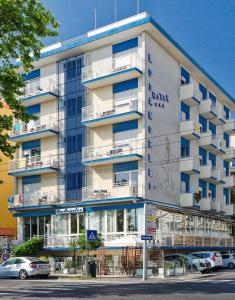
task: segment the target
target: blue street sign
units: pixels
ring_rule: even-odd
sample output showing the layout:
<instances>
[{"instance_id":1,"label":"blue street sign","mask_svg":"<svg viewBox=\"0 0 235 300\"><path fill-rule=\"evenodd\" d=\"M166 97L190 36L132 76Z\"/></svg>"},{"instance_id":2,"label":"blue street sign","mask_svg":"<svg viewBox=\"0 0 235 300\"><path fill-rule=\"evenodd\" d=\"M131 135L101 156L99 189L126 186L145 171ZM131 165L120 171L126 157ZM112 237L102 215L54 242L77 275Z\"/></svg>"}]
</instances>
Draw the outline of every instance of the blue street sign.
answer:
<instances>
[{"instance_id":1,"label":"blue street sign","mask_svg":"<svg viewBox=\"0 0 235 300\"><path fill-rule=\"evenodd\" d=\"M87 230L87 234L86 235L87 241L96 241L97 239L97 230Z\"/></svg>"},{"instance_id":2,"label":"blue street sign","mask_svg":"<svg viewBox=\"0 0 235 300\"><path fill-rule=\"evenodd\" d=\"M141 240L152 240L153 238L153 236L149 235L141 235Z\"/></svg>"}]
</instances>

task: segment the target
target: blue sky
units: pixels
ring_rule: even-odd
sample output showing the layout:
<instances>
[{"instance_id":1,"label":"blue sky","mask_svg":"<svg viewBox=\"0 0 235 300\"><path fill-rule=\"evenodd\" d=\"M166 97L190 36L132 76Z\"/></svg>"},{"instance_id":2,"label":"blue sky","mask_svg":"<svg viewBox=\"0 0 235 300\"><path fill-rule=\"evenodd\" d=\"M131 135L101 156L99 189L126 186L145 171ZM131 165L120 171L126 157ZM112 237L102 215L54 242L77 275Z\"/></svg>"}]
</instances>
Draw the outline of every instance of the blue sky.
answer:
<instances>
[{"instance_id":1,"label":"blue sky","mask_svg":"<svg viewBox=\"0 0 235 300\"><path fill-rule=\"evenodd\" d=\"M147 11L196 61L220 83L231 95L235 97L235 0L140 0L140 7L141 11ZM88 31L94 29L94 10L96 7L97 13L97 27L105 25L114 21L114 4L115 0L43 0L44 4L51 9L56 18L60 23L59 36L55 39L47 39L44 43L49 44L58 40L65 40L83 34ZM137 0L116 0L117 4L117 20L136 14L136 4Z\"/></svg>"}]
</instances>

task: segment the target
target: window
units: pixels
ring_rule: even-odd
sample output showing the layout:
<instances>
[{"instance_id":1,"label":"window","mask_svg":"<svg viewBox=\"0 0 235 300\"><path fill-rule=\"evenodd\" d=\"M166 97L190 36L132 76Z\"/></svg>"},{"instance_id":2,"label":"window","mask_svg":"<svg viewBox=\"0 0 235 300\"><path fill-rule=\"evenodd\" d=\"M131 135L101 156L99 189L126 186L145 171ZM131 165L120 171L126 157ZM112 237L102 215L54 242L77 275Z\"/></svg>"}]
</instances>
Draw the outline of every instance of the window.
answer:
<instances>
[{"instance_id":1,"label":"window","mask_svg":"<svg viewBox=\"0 0 235 300\"><path fill-rule=\"evenodd\" d=\"M4 266L7 266L12 265L16 263L16 259L10 259L4 263Z\"/></svg>"},{"instance_id":2,"label":"window","mask_svg":"<svg viewBox=\"0 0 235 300\"><path fill-rule=\"evenodd\" d=\"M190 189L190 176L188 174L182 173L181 174L181 193L189 193Z\"/></svg>"},{"instance_id":3,"label":"window","mask_svg":"<svg viewBox=\"0 0 235 300\"><path fill-rule=\"evenodd\" d=\"M190 142L187 140L183 138L181 138L181 156L182 158L187 157L190 155Z\"/></svg>"},{"instance_id":4,"label":"window","mask_svg":"<svg viewBox=\"0 0 235 300\"><path fill-rule=\"evenodd\" d=\"M81 73L81 67L82 63L80 58L78 59L74 59L69 61L65 64L64 65L64 71L68 72L67 73L67 79L71 79L76 77L80 75Z\"/></svg>"},{"instance_id":5,"label":"window","mask_svg":"<svg viewBox=\"0 0 235 300\"><path fill-rule=\"evenodd\" d=\"M114 232L115 230L115 210L108 210L107 213L107 232Z\"/></svg>"},{"instance_id":6,"label":"window","mask_svg":"<svg viewBox=\"0 0 235 300\"><path fill-rule=\"evenodd\" d=\"M127 231L138 231L138 227L137 210L135 209L127 209Z\"/></svg>"},{"instance_id":7,"label":"window","mask_svg":"<svg viewBox=\"0 0 235 300\"><path fill-rule=\"evenodd\" d=\"M200 82L199 84L199 91L201 92L202 98L203 100L207 99L207 90Z\"/></svg>"},{"instance_id":8,"label":"window","mask_svg":"<svg viewBox=\"0 0 235 300\"><path fill-rule=\"evenodd\" d=\"M85 214L84 213L80 213L79 216L79 233L82 233L85 229Z\"/></svg>"},{"instance_id":9,"label":"window","mask_svg":"<svg viewBox=\"0 0 235 300\"><path fill-rule=\"evenodd\" d=\"M21 264L25 263L25 260L20 258L17 258L15 263L17 264Z\"/></svg>"},{"instance_id":10,"label":"window","mask_svg":"<svg viewBox=\"0 0 235 300\"><path fill-rule=\"evenodd\" d=\"M190 118L190 110L189 106L185 105L187 104L181 103L181 119L182 121L189 120Z\"/></svg>"},{"instance_id":11,"label":"window","mask_svg":"<svg viewBox=\"0 0 235 300\"><path fill-rule=\"evenodd\" d=\"M70 153L81 152L82 146L82 135L80 134L78 135L68 136L66 140L67 144L67 152Z\"/></svg>"},{"instance_id":12,"label":"window","mask_svg":"<svg viewBox=\"0 0 235 300\"><path fill-rule=\"evenodd\" d=\"M118 145L118 144L122 145L126 144L129 145L129 143L127 142L136 141L137 137L138 134L136 129L134 130L130 130L118 132L115 132L113 135L113 139L115 144Z\"/></svg>"},{"instance_id":13,"label":"window","mask_svg":"<svg viewBox=\"0 0 235 300\"><path fill-rule=\"evenodd\" d=\"M30 217L25 217L24 220L24 236L25 240L26 240L30 239L31 235L30 228Z\"/></svg>"},{"instance_id":14,"label":"window","mask_svg":"<svg viewBox=\"0 0 235 300\"><path fill-rule=\"evenodd\" d=\"M185 85L190 83L190 75L188 71L186 71L182 66L181 68L181 85Z\"/></svg>"},{"instance_id":15,"label":"window","mask_svg":"<svg viewBox=\"0 0 235 300\"><path fill-rule=\"evenodd\" d=\"M82 102L82 96L77 96L79 97L75 97L67 100L66 103L66 109L67 115L68 117L72 116L79 115L81 114Z\"/></svg>"},{"instance_id":16,"label":"window","mask_svg":"<svg viewBox=\"0 0 235 300\"><path fill-rule=\"evenodd\" d=\"M123 232L124 230L124 210L117 210L116 215L116 231L119 232Z\"/></svg>"},{"instance_id":17,"label":"window","mask_svg":"<svg viewBox=\"0 0 235 300\"><path fill-rule=\"evenodd\" d=\"M71 234L76 234L77 232L77 213L72 213L71 216L71 221L70 219L71 223Z\"/></svg>"},{"instance_id":18,"label":"window","mask_svg":"<svg viewBox=\"0 0 235 300\"><path fill-rule=\"evenodd\" d=\"M77 172L79 173L73 173L67 174L67 188L68 190L81 189L82 187L82 177L83 177L81 172Z\"/></svg>"},{"instance_id":19,"label":"window","mask_svg":"<svg viewBox=\"0 0 235 300\"><path fill-rule=\"evenodd\" d=\"M134 171L118 172L114 173L114 181L116 185L126 185L130 183L136 184L137 186L138 180L138 171L136 170Z\"/></svg>"}]
</instances>

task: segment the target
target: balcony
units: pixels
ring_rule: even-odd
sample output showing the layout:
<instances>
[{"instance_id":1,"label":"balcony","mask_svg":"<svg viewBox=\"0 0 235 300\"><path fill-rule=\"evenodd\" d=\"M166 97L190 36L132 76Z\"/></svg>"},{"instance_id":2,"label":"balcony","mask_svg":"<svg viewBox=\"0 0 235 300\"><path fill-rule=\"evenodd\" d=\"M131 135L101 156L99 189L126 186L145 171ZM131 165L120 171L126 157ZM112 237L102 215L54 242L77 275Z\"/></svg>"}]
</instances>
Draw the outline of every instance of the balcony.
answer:
<instances>
[{"instance_id":1,"label":"balcony","mask_svg":"<svg viewBox=\"0 0 235 300\"><path fill-rule=\"evenodd\" d=\"M141 106L142 101L136 97L131 96L129 97L120 99L116 99L111 101L106 101L104 104L85 107L82 110L82 124L90 127L94 127L107 125L131 120L141 118L142 114L142 104Z\"/></svg>"},{"instance_id":2,"label":"balcony","mask_svg":"<svg viewBox=\"0 0 235 300\"><path fill-rule=\"evenodd\" d=\"M81 83L86 87L90 89L93 89L123 81L142 76L143 62L143 58L139 54L135 53L129 53L131 54L121 56L116 58L111 58L105 59L95 62L88 66L82 68L82 79Z\"/></svg>"},{"instance_id":3,"label":"balcony","mask_svg":"<svg viewBox=\"0 0 235 300\"><path fill-rule=\"evenodd\" d=\"M180 196L180 206L183 207L199 207L199 202L198 202L195 200L194 193L181 193Z\"/></svg>"},{"instance_id":4,"label":"balcony","mask_svg":"<svg viewBox=\"0 0 235 300\"><path fill-rule=\"evenodd\" d=\"M41 206L45 205L56 204L60 202L59 200L58 193L53 191L45 192L37 192L25 194L18 194L10 196L9 195L8 202L8 208L12 209L13 208L36 206Z\"/></svg>"},{"instance_id":5,"label":"balcony","mask_svg":"<svg viewBox=\"0 0 235 300\"><path fill-rule=\"evenodd\" d=\"M58 125L58 123L56 119L52 117L46 118L42 117L35 121L31 120L28 124L22 122L16 123L13 130L10 135L10 139L15 142L23 142L30 141L36 139L40 139L48 137L57 135L59 130Z\"/></svg>"},{"instance_id":6,"label":"balcony","mask_svg":"<svg viewBox=\"0 0 235 300\"><path fill-rule=\"evenodd\" d=\"M215 154L217 154L218 153L220 148L219 145L219 140L216 135L215 135L210 131L205 132L201 133L201 137L199 142L199 146Z\"/></svg>"},{"instance_id":7,"label":"balcony","mask_svg":"<svg viewBox=\"0 0 235 300\"><path fill-rule=\"evenodd\" d=\"M58 156L54 155L51 155L47 157L41 157L37 156L11 161L9 162L9 166L8 175L17 176L25 176L41 174L56 172L59 170Z\"/></svg>"},{"instance_id":8,"label":"balcony","mask_svg":"<svg viewBox=\"0 0 235 300\"><path fill-rule=\"evenodd\" d=\"M181 137L185 138L189 140L195 140L200 139L200 125L195 123L191 120L186 120L188 121L181 121L180 124L180 131Z\"/></svg>"},{"instance_id":9,"label":"balcony","mask_svg":"<svg viewBox=\"0 0 235 300\"><path fill-rule=\"evenodd\" d=\"M29 106L57 99L58 97L58 92L57 85L55 81L51 79L48 80L47 84L43 85L42 84L39 78L31 80L25 82L24 96L23 101L23 105L25 106Z\"/></svg>"},{"instance_id":10,"label":"balcony","mask_svg":"<svg viewBox=\"0 0 235 300\"><path fill-rule=\"evenodd\" d=\"M201 95L198 88L193 83L191 84L182 85L180 88L180 98L182 102L189 106L194 106L200 104Z\"/></svg>"},{"instance_id":11,"label":"balcony","mask_svg":"<svg viewBox=\"0 0 235 300\"><path fill-rule=\"evenodd\" d=\"M230 134L235 134L235 120L233 119L226 119L225 122L224 126L223 124L223 129L225 133Z\"/></svg>"},{"instance_id":12,"label":"balcony","mask_svg":"<svg viewBox=\"0 0 235 300\"><path fill-rule=\"evenodd\" d=\"M221 125L225 123L224 116L222 113L222 109L210 99L202 100L199 106L199 114L201 115L205 118L209 120L215 125Z\"/></svg>"},{"instance_id":13,"label":"balcony","mask_svg":"<svg viewBox=\"0 0 235 300\"><path fill-rule=\"evenodd\" d=\"M82 152L82 161L85 165L94 166L124 162L142 159L143 151L143 141L126 141L121 143L116 143L109 145L97 147L93 148L94 147L83 147Z\"/></svg>"},{"instance_id":14,"label":"balcony","mask_svg":"<svg viewBox=\"0 0 235 300\"><path fill-rule=\"evenodd\" d=\"M138 186L136 183L132 182L127 182L127 183L112 185L114 186L102 187L103 188L97 187L99 188L93 187L84 187L82 190L82 201L92 201L119 200L124 200L141 198L142 196L139 195L138 190Z\"/></svg>"},{"instance_id":15,"label":"balcony","mask_svg":"<svg viewBox=\"0 0 235 300\"><path fill-rule=\"evenodd\" d=\"M232 216L234 216L235 214L235 205L233 204L228 204L230 205L225 205L225 215Z\"/></svg>"},{"instance_id":16,"label":"balcony","mask_svg":"<svg viewBox=\"0 0 235 300\"><path fill-rule=\"evenodd\" d=\"M200 203L200 210L203 211L209 211L213 210L216 211L220 211L220 205L219 201L215 198L211 198L210 197L206 198L202 198L199 203Z\"/></svg>"},{"instance_id":17,"label":"balcony","mask_svg":"<svg viewBox=\"0 0 235 300\"><path fill-rule=\"evenodd\" d=\"M210 163L206 165L201 165L200 167L200 171L199 178L215 184L219 184L221 181L223 176L221 174L222 172L218 169L212 167Z\"/></svg>"},{"instance_id":18,"label":"balcony","mask_svg":"<svg viewBox=\"0 0 235 300\"><path fill-rule=\"evenodd\" d=\"M231 176L225 176L224 179L225 181L224 188L234 188L235 186L235 176L233 175L229 175Z\"/></svg>"},{"instance_id":19,"label":"balcony","mask_svg":"<svg viewBox=\"0 0 235 300\"><path fill-rule=\"evenodd\" d=\"M201 173L200 172L200 162L199 158L193 157L185 157L180 159L180 172L182 172L190 175L195 174Z\"/></svg>"}]
</instances>

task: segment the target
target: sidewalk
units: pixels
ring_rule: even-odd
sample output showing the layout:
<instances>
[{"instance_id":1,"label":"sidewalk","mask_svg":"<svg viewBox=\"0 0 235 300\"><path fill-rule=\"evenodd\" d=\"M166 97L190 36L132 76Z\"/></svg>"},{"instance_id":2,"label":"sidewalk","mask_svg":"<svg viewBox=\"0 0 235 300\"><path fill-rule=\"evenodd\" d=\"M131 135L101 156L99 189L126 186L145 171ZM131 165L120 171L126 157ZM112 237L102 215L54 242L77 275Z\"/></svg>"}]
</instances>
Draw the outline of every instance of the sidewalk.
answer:
<instances>
[{"instance_id":1,"label":"sidewalk","mask_svg":"<svg viewBox=\"0 0 235 300\"><path fill-rule=\"evenodd\" d=\"M96 283L129 283L144 282L141 277L129 277L120 275L118 276L107 275L100 278L97 276L96 278L92 278L84 279L77 274L60 274L54 273L50 275L50 278L58 279L60 281L76 281ZM199 273L193 273L180 276L174 276L162 278L163 277L149 277L147 281L145 282L152 282L150 283L161 281L184 281L200 279L204 278L217 276L219 275L226 274L226 272L216 272L214 273L203 274Z\"/></svg>"}]
</instances>

